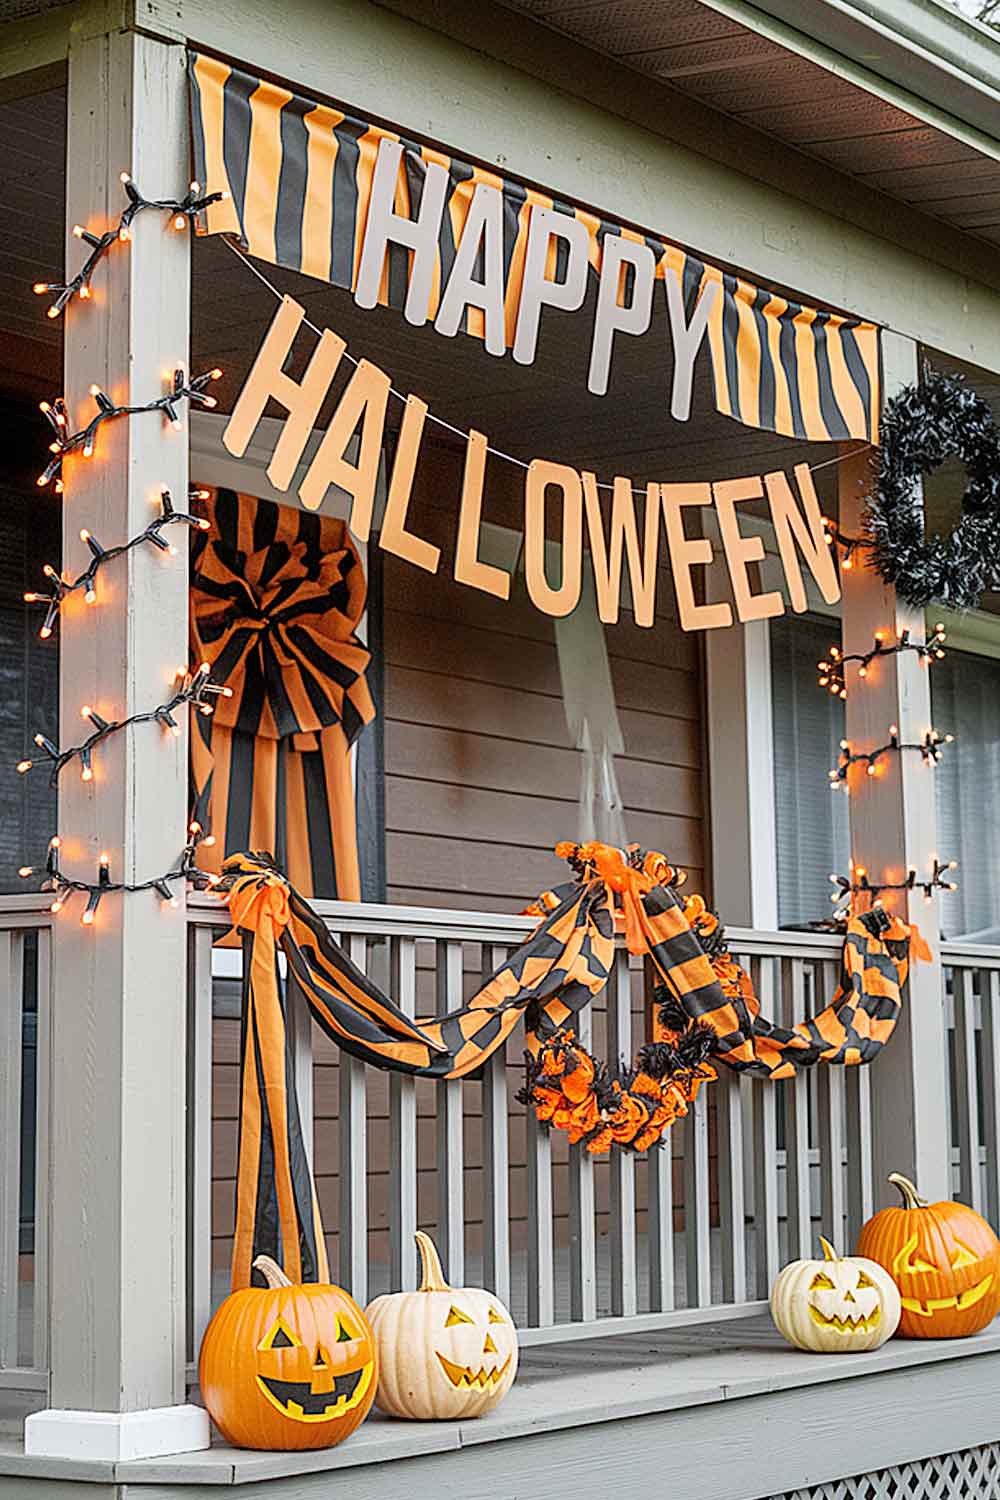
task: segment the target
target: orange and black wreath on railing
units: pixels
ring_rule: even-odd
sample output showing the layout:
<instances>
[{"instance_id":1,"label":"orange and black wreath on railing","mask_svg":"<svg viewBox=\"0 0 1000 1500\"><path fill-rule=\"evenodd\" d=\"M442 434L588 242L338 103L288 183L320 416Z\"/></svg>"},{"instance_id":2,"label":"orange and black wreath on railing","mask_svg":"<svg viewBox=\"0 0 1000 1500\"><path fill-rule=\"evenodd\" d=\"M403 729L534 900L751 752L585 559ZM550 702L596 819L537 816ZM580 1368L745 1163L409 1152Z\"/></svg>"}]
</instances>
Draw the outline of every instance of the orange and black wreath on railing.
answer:
<instances>
[{"instance_id":1,"label":"orange and black wreath on railing","mask_svg":"<svg viewBox=\"0 0 1000 1500\"><path fill-rule=\"evenodd\" d=\"M524 1018L528 1077L522 1097L539 1118L596 1154L614 1147L641 1151L656 1145L722 1065L773 1081L819 1063L868 1064L888 1041L898 1018L914 930L877 908L848 920L837 993L823 1012L788 1029L763 1018L749 977L729 954L721 927L700 896L679 895L684 877L659 854L595 844L563 844L556 850L571 864L574 879L538 898L539 925L465 1005L444 1017L413 1021L360 970L266 854L234 854L223 863L223 889L244 948L240 1137L232 1278L234 1287L248 1286L254 1257L265 1253L280 1262L293 1281L327 1280L328 1270L318 1204L306 1157L294 1089L284 986L277 967L280 950L319 1027L345 1051L380 1068L438 1079L457 1079L473 1074ZM573 1020L608 981L618 932L631 953L649 958L655 975L653 1037L631 1064L605 1065L580 1046Z\"/></svg>"}]
</instances>

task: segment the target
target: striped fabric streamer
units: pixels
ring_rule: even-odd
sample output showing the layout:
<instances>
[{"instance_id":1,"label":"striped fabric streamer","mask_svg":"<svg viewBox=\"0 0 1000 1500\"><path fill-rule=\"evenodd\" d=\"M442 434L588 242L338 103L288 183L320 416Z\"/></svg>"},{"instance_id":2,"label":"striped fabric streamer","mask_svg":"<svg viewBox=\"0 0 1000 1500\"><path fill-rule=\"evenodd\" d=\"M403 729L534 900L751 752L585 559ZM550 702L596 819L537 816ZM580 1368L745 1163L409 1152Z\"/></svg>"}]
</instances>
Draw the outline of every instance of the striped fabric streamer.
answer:
<instances>
[{"instance_id":1,"label":"striped fabric streamer","mask_svg":"<svg viewBox=\"0 0 1000 1500\"><path fill-rule=\"evenodd\" d=\"M503 199L506 340L512 346L520 297L531 207L539 204L583 222L590 238L590 270L595 278L601 272L603 239L610 233L647 243L657 260L657 278L678 277L689 318L701 287L711 281L720 284L709 323L708 341L717 410L745 424L801 439L878 441L879 333L875 324L802 305L726 273L667 242L606 221L595 214L332 107L309 100L212 56L189 54L195 173L208 192L225 191L230 197L209 206L198 225L201 232L234 234L251 254L351 291L355 290L378 144L384 137L402 143L404 156L396 193L395 212L410 215L419 204L426 167L433 162L444 166L450 178L428 313L435 317L477 183L498 187ZM380 291L380 303L401 310L406 297L410 253L404 246L389 244ZM481 309L465 309L464 332L482 338L484 329ZM553 241L547 276L560 277L566 246Z\"/></svg>"},{"instance_id":2,"label":"striped fabric streamer","mask_svg":"<svg viewBox=\"0 0 1000 1500\"><path fill-rule=\"evenodd\" d=\"M224 855L249 845L273 849L298 889L311 896L361 899L350 745L375 714L365 677L369 655L354 633L365 608L366 586L360 559L345 522L219 489L208 492L209 531L194 532L191 555L191 651L194 662L209 662L214 680L233 688L232 698L220 697L213 717L193 715L191 750L194 819L215 837L215 846L205 850L204 866L219 871Z\"/></svg>"},{"instance_id":3,"label":"striped fabric streamer","mask_svg":"<svg viewBox=\"0 0 1000 1500\"><path fill-rule=\"evenodd\" d=\"M413 1021L363 973L266 855L235 854L222 867L233 924L245 942L240 1138L232 1286L248 1286L254 1256L268 1253L294 1278L323 1279L322 1227L302 1143L294 1091L294 1072L277 958L279 949L318 1026L345 1052L385 1070L439 1079L461 1079L478 1069L524 1019L531 1054L569 1033L574 1018L607 983L613 963L616 930L623 932L630 952L649 957L675 1008L714 1034L712 1060L768 1078L779 1079L820 1061L849 1065L870 1062L888 1040L900 1012L900 987L905 980L908 930L898 923L898 943L882 941L887 918L862 917L851 921L845 946L841 983L832 1004L818 1017L786 1030L762 1018L748 978L716 941L712 952L700 897L682 901L671 886L677 876L661 855L594 844L559 846L574 868L575 880L539 898L539 926L467 1003L446 1017ZM658 1023L657 1039L668 1040L676 1030L665 1016Z\"/></svg>"}]
</instances>

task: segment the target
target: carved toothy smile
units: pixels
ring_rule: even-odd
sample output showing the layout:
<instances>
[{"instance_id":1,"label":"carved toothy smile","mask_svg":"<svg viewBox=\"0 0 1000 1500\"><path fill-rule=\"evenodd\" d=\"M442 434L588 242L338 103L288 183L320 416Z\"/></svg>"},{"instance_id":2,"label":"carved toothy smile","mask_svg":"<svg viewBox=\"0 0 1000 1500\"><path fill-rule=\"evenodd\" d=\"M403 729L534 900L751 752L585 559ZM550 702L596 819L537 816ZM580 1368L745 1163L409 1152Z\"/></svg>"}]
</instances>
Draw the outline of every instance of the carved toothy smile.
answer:
<instances>
[{"instance_id":1,"label":"carved toothy smile","mask_svg":"<svg viewBox=\"0 0 1000 1500\"><path fill-rule=\"evenodd\" d=\"M881 1315L881 1308L876 1306L870 1315L865 1315L859 1312L855 1315L848 1314L845 1318L836 1315L825 1317L815 1306L810 1304L809 1310L813 1321L820 1327L832 1329L840 1333L849 1334L872 1330L879 1326Z\"/></svg>"},{"instance_id":2,"label":"carved toothy smile","mask_svg":"<svg viewBox=\"0 0 1000 1500\"><path fill-rule=\"evenodd\" d=\"M932 1317L935 1312L949 1309L966 1310L977 1304L989 1292L993 1279L991 1272L987 1277L974 1286L963 1291L960 1295L923 1301L906 1297L901 1298L902 1308L920 1317Z\"/></svg>"},{"instance_id":3,"label":"carved toothy smile","mask_svg":"<svg viewBox=\"0 0 1000 1500\"><path fill-rule=\"evenodd\" d=\"M281 1380L257 1375L258 1384L269 1401L284 1415L306 1423L319 1422L342 1415L359 1404L368 1389L373 1371L373 1364L369 1363L360 1369L333 1377L333 1389L315 1392L311 1383Z\"/></svg>"},{"instance_id":4,"label":"carved toothy smile","mask_svg":"<svg viewBox=\"0 0 1000 1500\"><path fill-rule=\"evenodd\" d=\"M497 1385L510 1365L510 1355L500 1366L496 1366L488 1370L482 1366L475 1372L468 1366L463 1367L451 1362L438 1351L438 1358L452 1385L458 1388L469 1389L476 1387L483 1389Z\"/></svg>"}]
</instances>

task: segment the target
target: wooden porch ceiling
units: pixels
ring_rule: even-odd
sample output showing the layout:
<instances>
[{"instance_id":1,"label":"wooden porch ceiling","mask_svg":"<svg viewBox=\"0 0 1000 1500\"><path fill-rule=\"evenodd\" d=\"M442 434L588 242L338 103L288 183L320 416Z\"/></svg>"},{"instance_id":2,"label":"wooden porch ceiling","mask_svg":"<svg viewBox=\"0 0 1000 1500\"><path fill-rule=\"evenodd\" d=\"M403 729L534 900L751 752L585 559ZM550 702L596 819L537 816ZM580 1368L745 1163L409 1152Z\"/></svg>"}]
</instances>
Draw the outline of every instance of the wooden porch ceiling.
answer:
<instances>
[{"instance_id":1,"label":"wooden porch ceiling","mask_svg":"<svg viewBox=\"0 0 1000 1500\"><path fill-rule=\"evenodd\" d=\"M828 69L783 46L700 0L504 0L504 4L646 75L654 77L749 126L772 135L864 183L991 243L1000 244L1000 163Z\"/></svg>"}]
</instances>

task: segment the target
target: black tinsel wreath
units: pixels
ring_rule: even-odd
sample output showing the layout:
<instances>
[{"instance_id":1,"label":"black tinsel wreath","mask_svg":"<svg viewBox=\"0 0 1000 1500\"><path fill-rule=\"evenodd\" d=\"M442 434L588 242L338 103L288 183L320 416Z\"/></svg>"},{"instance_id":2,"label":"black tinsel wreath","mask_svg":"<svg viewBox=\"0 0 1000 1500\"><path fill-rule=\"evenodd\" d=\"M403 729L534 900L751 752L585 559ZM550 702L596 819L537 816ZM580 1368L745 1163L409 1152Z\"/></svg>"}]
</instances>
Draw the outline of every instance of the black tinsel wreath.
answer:
<instances>
[{"instance_id":1,"label":"black tinsel wreath","mask_svg":"<svg viewBox=\"0 0 1000 1500\"><path fill-rule=\"evenodd\" d=\"M907 387L888 403L881 422L881 458L876 492L867 505L865 523L872 566L908 605L923 606L933 601L957 608L976 608L985 590L997 587L1000 576L1000 436L991 409L960 377L931 373L920 387ZM918 479L952 455L964 463L969 481L962 499L962 519L950 534L925 536L922 509L916 501L915 488Z\"/></svg>"}]
</instances>

